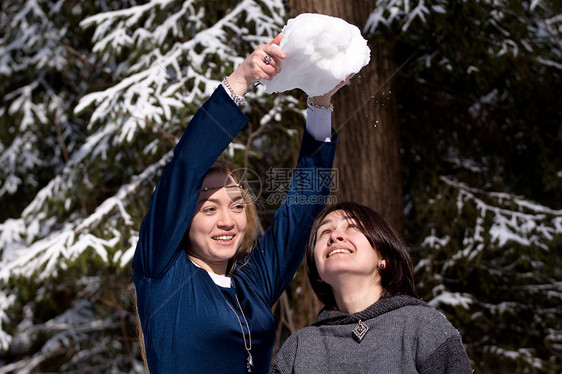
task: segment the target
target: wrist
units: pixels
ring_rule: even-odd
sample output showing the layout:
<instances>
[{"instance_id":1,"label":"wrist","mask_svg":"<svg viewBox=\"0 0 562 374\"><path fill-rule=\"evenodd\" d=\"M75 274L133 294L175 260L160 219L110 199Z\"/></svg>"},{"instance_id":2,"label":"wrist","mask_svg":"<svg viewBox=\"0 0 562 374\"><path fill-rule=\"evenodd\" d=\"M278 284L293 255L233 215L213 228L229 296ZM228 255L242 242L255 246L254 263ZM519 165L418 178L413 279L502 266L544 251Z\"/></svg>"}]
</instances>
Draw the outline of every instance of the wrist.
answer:
<instances>
[{"instance_id":1,"label":"wrist","mask_svg":"<svg viewBox=\"0 0 562 374\"><path fill-rule=\"evenodd\" d=\"M310 97L310 95L307 99L307 106L312 109L316 108L326 110L332 112L333 110L333 106L330 101L330 99L326 99L325 97L320 96L314 97Z\"/></svg>"},{"instance_id":2,"label":"wrist","mask_svg":"<svg viewBox=\"0 0 562 374\"><path fill-rule=\"evenodd\" d=\"M251 86L251 82L249 83L248 83L243 75L238 73L239 72L235 71L227 77L229 83L233 93L240 96L244 96Z\"/></svg>"},{"instance_id":3,"label":"wrist","mask_svg":"<svg viewBox=\"0 0 562 374\"><path fill-rule=\"evenodd\" d=\"M228 78L229 77L225 77L222 82L222 83L226 89L232 99L237 106L241 106L245 104L245 100L243 96L237 94L233 89Z\"/></svg>"}]
</instances>

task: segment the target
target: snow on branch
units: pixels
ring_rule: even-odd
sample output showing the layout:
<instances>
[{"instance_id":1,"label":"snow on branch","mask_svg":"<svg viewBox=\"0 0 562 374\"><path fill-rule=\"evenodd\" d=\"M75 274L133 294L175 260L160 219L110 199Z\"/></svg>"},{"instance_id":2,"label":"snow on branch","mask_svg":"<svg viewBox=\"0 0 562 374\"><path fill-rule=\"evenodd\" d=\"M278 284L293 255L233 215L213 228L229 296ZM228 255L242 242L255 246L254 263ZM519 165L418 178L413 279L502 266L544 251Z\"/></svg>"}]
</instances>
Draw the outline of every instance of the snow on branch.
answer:
<instances>
[{"instance_id":1,"label":"snow on branch","mask_svg":"<svg viewBox=\"0 0 562 374\"><path fill-rule=\"evenodd\" d=\"M46 237L38 238L37 227L26 225L27 217L8 220L0 225L0 243L3 249L2 256L0 260L0 280L6 281L12 276L36 274L38 279L47 278L57 273L59 267L65 268L64 260L72 261L86 251L92 249L103 262L115 261L119 259L109 257L108 249L115 248L124 234L136 236L136 227L126 206L130 198L135 196L136 192L145 181L153 180L162 168L166 160L171 157L171 150L167 157L145 169L141 174L133 178L131 182L122 186L115 195L107 199L89 216L83 219L77 219L71 220L58 230L50 229ZM136 245L135 241L120 255L129 258ZM96 237L91 233L99 229L107 238ZM48 186L38 195L49 195ZM41 221L41 216L33 218L33 221ZM46 220L41 226L48 225Z\"/></svg>"},{"instance_id":2,"label":"snow on branch","mask_svg":"<svg viewBox=\"0 0 562 374\"><path fill-rule=\"evenodd\" d=\"M62 113L69 104L68 92L53 91L48 83L52 76L57 76L64 71L67 80L71 80L72 73L62 41L67 37L68 27L59 23L55 16L64 2L53 3L43 0L29 0L20 3L12 1L4 2L0 22L0 79L4 85L2 101L4 106L0 111L3 120L3 130L9 135L0 140L0 198L9 199L6 195L12 195L18 192L25 194L36 189L41 182L38 175L57 168L61 161L59 150L50 136L54 130L53 121L57 122L61 131L60 138L68 142L67 146L72 147L76 138L71 128L75 123Z\"/></svg>"},{"instance_id":3,"label":"snow on branch","mask_svg":"<svg viewBox=\"0 0 562 374\"><path fill-rule=\"evenodd\" d=\"M473 5L467 1L459 2L439 0L434 1L418 0L381 0L370 14L362 32L371 36L383 28L399 27L404 34L416 25L425 24L437 25L449 23L451 15L460 12L459 7L467 7L471 14L472 22L478 22L479 30L487 30L485 39L477 35L474 41L474 47L478 45L492 57L497 58L517 56L525 54L541 64L559 69L561 65L558 61L562 55L562 14L557 13L559 10L540 0L535 0L531 2L511 3L506 0L481 0L478 5ZM422 58L428 63L435 61L446 67L446 59L433 59L430 51ZM473 66L470 71L476 71L481 67Z\"/></svg>"},{"instance_id":4,"label":"snow on branch","mask_svg":"<svg viewBox=\"0 0 562 374\"><path fill-rule=\"evenodd\" d=\"M6 7L3 12L10 16L0 19L0 27L3 31L0 37L0 74L8 76L27 70L31 66L37 66L39 70L60 66L61 58L59 57L63 48L58 43L61 37L58 29L53 26L52 17L44 13L41 7L48 7L44 1L28 0L21 3L15 1L1 4Z\"/></svg>"},{"instance_id":5,"label":"snow on branch","mask_svg":"<svg viewBox=\"0 0 562 374\"><path fill-rule=\"evenodd\" d=\"M0 185L0 197L6 194L11 194L15 193L23 181L23 175L27 174L28 180L34 180L33 171L40 167L43 163L38 150L34 146L39 140L36 129L37 125L45 125L48 121L45 115L45 109L43 105L34 103L32 99L32 93L38 83L34 83L19 88L5 96L5 100L13 100L8 110L12 116L17 112L21 118L17 134L9 145L2 144L0 156L1 173L3 182Z\"/></svg>"},{"instance_id":6,"label":"snow on branch","mask_svg":"<svg viewBox=\"0 0 562 374\"><path fill-rule=\"evenodd\" d=\"M406 31L417 18L422 22L426 23L426 18L431 12L425 0L419 0L413 5L414 1L408 0L385 0L378 2L375 8L371 13L368 18L363 31L367 34L371 34L375 32L379 26L389 27L393 22L398 22L402 24L402 31ZM444 7L447 3L443 1L436 1L437 4L430 5L432 10L437 13L444 13Z\"/></svg>"},{"instance_id":7,"label":"snow on branch","mask_svg":"<svg viewBox=\"0 0 562 374\"><path fill-rule=\"evenodd\" d=\"M441 176L439 180L443 183L440 195L429 204L435 207L429 218L428 234L420 245L426 250L422 260L416 266L416 272L426 272L429 277L428 285L432 285L432 299L429 303L436 307L449 306L456 309L469 310L484 308L500 316L513 309L513 304L506 303L491 304L478 296L450 289L448 285L466 282L466 271L475 276L471 266L481 269L486 266L490 276L499 277L502 272L509 274L517 266L528 263L528 269L539 269L546 265L533 254L540 252L547 259L555 254L556 242L562 238L562 210L552 209L519 196L507 193L486 191L471 187L450 177ZM514 273L520 282L517 294L526 294L539 293L553 299L560 299L560 283L533 281L536 277L532 270L525 270ZM487 265L475 266L482 261Z\"/></svg>"},{"instance_id":8,"label":"snow on branch","mask_svg":"<svg viewBox=\"0 0 562 374\"><path fill-rule=\"evenodd\" d=\"M107 330L120 327L119 322L108 318L102 319L93 312L94 307L89 300L81 300L63 313L43 323L35 324L31 315L25 317L16 330L13 340L14 344L29 345L32 339L40 334L47 337L40 350L30 356L0 368L0 373L33 373L47 359L64 354L70 350L77 352L72 361L59 368L64 371L66 365L74 364L79 365L73 360L78 360L82 357L93 352L103 355L109 350L114 349L109 343L110 337L105 337ZM102 335L101 339L91 339L94 332ZM30 310L26 310L27 306L24 310L24 314L32 314Z\"/></svg>"},{"instance_id":9,"label":"snow on branch","mask_svg":"<svg viewBox=\"0 0 562 374\"><path fill-rule=\"evenodd\" d=\"M467 204L476 208L478 213L472 235L464 238L464 249L458 254L471 260L484 248L486 240L483 233L490 235L489 242L500 247L513 243L524 246L535 246L547 251L549 250L549 243L554 237L562 235L562 210L554 210L527 200L521 197L505 193L489 192L470 187L461 182L455 181L447 177L441 177L442 181L458 191L457 202L457 208L459 215ZM484 222L491 222L491 227L484 226Z\"/></svg>"},{"instance_id":10,"label":"snow on branch","mask_svg":"<svg viewBox=\"0 0 562 374\"><path fill-rule=\"evenodd\" d=\"M21 276L28 277L32 275L39 281L55 276L59 269L65 269L67 262L74 260L84 253L91 250L102 262L113 262L122 267L128 266L134 252L138 238L137 227L127 209L128 200L137 195L137 191L144 182L154 180L166 161L171 158L172 150L163 159L147 168L129 183L122 186L115 195L107 199L89 216L83 219L70 219L58 230L53 229L57 220L47 218L43 211L35 212L31 209L26 210L28 215L18 219L9 219L0 225L0 282L9 282L10 278ZM2 329L2 322L7 320L6 313L17 296L1 290L0 295L0 350L7 349L13 338ZM117 248L122 240L128 238L129 248L118 250L110 257L110 250ZM49 195L52 184L48 185L37 195L40 200ZM30 360L39 359L52 351L46 347ZM67 333L61 333L52 343L60 347L60 337ZM103 232L103 237L94 235L93 232ZM39 237L46 232L49 233L44 237ZM25 222L34 223L29 225Z\"/></svg>"},{"instance_id":11,"label":"snow on branch","mask_svg":"<svg viewBox=\"0 0 562 374\"><path fill-rule=\"evenodd\" d=\"M0 350L6 350L9 346L11 342L12 337L3 330L2 325L4 322L8 322L8 317L6 312L12 305L16 299L16 295L10 295L6 294L4 290L0 290Z\"/></svg>"},{"instance_id":12,"label":"snow on branch","mask_svg":"<svg viewBox=\"0 0 562 374\"><path fill-rule=\"evenodd\" d=\"M275 6L278 2L262 2L247 0L240 2L221 19L208 28L200 30L186 41L179 41L185 31L178 27L179 19L187 20L186 29L194 26L204 27L198 19L196 6L202 6L195 1L185 1L180 11L176 12L162 24L155 25L151 16L155 4L163 8L169 4L165 1L153 1L143 5L123 10L99 14L82 21L82 27L96 26L94 51L102 55L104 60L117 51L116 46L135 44L135 48L143 53L133 60L127 72L128 76L116 85L103 91L95 92L83 97L74 112L78 113L91 106L95 107L90 122L90 126L97 122L107 122L119 117L125 117L124 122L117 131L119 141L130 141L140 129L144 129L148 123L168 124L173 114L189 103L197 103L211 94L223 77L219 75L222 67L213 62L216 56L237 64L244 59L235 48L241 41L228 42L233 34L244 40L249 31L241 29L239 24L255 23L263 34L258 42L264 42L279 31L281 20L275 11L269 12L273 18L264 16L262 5ZM143 25L137 25L139 20L147 18ZM111 30L120 29L120 33ZM124 34L132 36L124 38Z\"/></svg>"},{"instance_id":13,"label":"snow on branch","mask_svg":"<svg viewBox=\"0 0 562 374\"><path fill-rule=\"evenodd\" d=\"M539 358L535 357L534 351L529 348L520 348L515 350L505 349L501 347L495 346L491 346L487 349L488 353L493 354L499 357L504 357L510 360L520 360L526 362L530 366L540 370L543 368L543 364Z\"/></svg>"},{"instance_id":14,"label":"snow on branch","mask_svg":"<svg viewBox=\"0 0 562 374\"><path fill-rule=\"evenodd\" d=\"M474 301L473 296L467 293L451 292L447 291L443 285L439 285L432 290L436 295L431 301L427 302L434 307L438 309L440 305L449 305L454 307L458 306L468 310L470 306Z\"/></svg>"},{"instance_id":15,"label":"snow on branch","mask_svg":"<svg viewBox=\"0 0 562 374\"><path fill-rule=\"evenodd\" d=\"M553 60L544 58L539 56L539 57L536 58L536 61L543 65L555 68L559 70L562 70L562 63L554 61Z\"/></svg>"}]
</instances>

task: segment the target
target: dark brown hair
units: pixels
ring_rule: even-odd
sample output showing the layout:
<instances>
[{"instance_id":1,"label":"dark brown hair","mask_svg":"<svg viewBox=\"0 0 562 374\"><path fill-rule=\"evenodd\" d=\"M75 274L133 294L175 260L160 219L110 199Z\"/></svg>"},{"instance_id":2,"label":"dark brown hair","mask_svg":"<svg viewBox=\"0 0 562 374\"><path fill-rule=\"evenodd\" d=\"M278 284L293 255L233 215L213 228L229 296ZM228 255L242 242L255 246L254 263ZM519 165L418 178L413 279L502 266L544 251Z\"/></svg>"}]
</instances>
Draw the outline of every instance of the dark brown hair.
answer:
<instances>
[{"instance_id":1,"label":"dark brown hair","mask_svg":"<svg viewBox=\"0 0 562 374\"><path fill-rule=\"evenodd\" d=\"M328 307L336 308L336 303L332 289L330 285L320 280L314 256L314 249L317 239L316 235L319 227L326 216L335 211L341 211L346 218L354 220L373 248L385 262L386 267L379 270L383 291L381 298L397 295L406 295L415 296L415 290L412 263L406 246L399 236L382 216L371 208L352 202L342 202L326 208L316 217L313 223L306 251L306 266L309 279L315 293L322 302Z\"/></svg>"}]
</instances>

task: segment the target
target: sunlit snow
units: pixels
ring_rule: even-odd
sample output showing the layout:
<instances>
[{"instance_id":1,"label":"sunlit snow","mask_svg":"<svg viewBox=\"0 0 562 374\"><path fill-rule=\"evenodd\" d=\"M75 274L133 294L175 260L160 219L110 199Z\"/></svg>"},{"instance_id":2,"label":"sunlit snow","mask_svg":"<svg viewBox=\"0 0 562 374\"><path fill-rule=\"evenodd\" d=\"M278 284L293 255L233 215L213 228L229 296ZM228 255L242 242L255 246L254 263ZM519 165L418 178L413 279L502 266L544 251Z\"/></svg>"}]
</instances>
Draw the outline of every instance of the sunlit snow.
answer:
<instances>
[{"instance_id":1,"label":"sunlit snow","mask_svg":"<svg viewBox=\"0 0 562 374\"><path fill-rule=\"evenodd\" d=\"M370 60L370 49L358 28L339 18L318 14L304 13L288 21L282 32L283 38L279 46L287 55L282 65L282 71L270 81L263 80L260 82L266 86L266 93L280 92L296 88L300 88L310 96L319 96L328 92L352 73L358 73Z\"/></svg>"},{"instance_id":2,"label":"sunlit snow","mask_svg":"<svg viewBox=\"0 0 562 374\"><path fill-rule=\"evenodd\" d=\"M469 307L472 302L472 298L468 294L464 294L456 292L444 291L430 301L429 304L437 308L442 304L447 305L456 306L460 306L466 309L469 309Z\"/></svg>"}]
</instances>

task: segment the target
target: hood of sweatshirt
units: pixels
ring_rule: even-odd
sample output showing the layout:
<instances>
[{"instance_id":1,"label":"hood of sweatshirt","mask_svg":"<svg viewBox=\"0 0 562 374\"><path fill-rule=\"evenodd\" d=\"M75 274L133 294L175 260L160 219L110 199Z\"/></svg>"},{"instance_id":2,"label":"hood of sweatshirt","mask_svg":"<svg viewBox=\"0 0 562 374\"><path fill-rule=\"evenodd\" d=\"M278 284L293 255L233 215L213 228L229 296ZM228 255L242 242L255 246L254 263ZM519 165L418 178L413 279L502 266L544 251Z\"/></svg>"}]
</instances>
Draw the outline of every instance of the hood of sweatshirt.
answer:
<instances>
[{"instance_id":1,"label":"hood of sweatshirt","mask_svg":"<svg viewBox=\"0 0 562 374\"><path fill-rule=\"evenodd\" d=\"M429 305L420 299L414 297L403 295L398 295L379 300L367 308L359 312L352 314L343 313L337 310L324 308L321 310L316 320L312 325L314 326L329 325L355 324L360 320L365 321L367 320L408 305L416 305L430 307Z\"/></svg>"}]
</instances>

